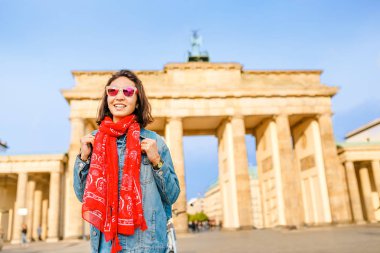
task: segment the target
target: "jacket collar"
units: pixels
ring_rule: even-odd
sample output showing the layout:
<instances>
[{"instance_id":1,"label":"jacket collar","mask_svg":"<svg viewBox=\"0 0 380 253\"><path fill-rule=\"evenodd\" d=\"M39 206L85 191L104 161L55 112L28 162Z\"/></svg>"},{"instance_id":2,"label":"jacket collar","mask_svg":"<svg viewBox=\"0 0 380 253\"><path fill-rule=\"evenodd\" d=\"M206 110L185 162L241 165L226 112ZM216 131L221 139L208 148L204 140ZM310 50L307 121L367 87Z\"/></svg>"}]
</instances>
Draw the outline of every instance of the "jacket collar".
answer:
<instances>
[{"instance_id":1,"label":"jacket collar","mask_svg":"<svg viewBox=\"0 0 380 253\"><path fill-rule=\"evenodd\" d=\"M148 138L152 138L153 136L152 137L152 132L148 130L147 130L144 128L140 128L140 137L145 138L143 139Z\"/></svg>"}]
</instances>

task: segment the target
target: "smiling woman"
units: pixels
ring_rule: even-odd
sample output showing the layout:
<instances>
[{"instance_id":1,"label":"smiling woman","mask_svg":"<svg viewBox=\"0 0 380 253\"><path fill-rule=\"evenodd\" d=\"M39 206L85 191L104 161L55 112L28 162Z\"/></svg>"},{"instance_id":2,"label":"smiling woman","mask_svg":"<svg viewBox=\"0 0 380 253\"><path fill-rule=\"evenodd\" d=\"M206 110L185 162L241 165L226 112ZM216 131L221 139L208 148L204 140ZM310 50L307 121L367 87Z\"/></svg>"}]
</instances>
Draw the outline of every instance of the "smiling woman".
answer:
<instances>
[{"instance_id":1,"label":"smiling woman","mask_svg":"<svg viewBox=\"0 0 380 253\"><path fill-rule=\"evenodd\" d=\"M132 113L136 106L136 96L133 96L136 91L137 94L137 88L132 86L128 86L130 82L134 85L135 84L128 79L123 77L121 77L112 82L112 86L108 86L106 89L108 97L107 98L107 103L112 115L113 115L113 120L115 123L119 121L119 119ZM121 90L123 95L119 95Z\"/></svg>"},{"instance_id":2,"label":"smiling woman","mask_svg":"<svg viewBox=\"0 0 380 253\"><path fill-rule=\"evenodd\" d=\"M81 149L74 166L74 189L78 198L82 203L82 218L91 224L91 244L92 252L164 252L168 250L168 241L166 235L166 225L172 214L171 207L178 197L180 191L177 177L174 170L170 153L161 136L144 128L147 124L152 123L151 108L146 96L142 83L132 71L122 70L113 75L106 84L97 119L99 130L89 134L81 138Z\"/></svg>"},{"instance_id":3,"label":"smiling woman","mask_svg":"<svg viewBox=\"0 0 380 253\"><path fill-rule=\"evenodd\" d=\"M144 127L153 121L151 114L151 107L146 96L144 88L140 80L133 72L126 70L121 70L112 76L108 81L103 95L97 119L97 123L99 126L106 116L113 117L118 121L120 114L122 117L132 113L136 115L137 119L141 127ZM134 94L129 91L131 88L135 90ZM118 105L120 110L116 110ZM123 89L122 94L119 90ZM115 92L116 89L119 92Z\"/></svg>"}]
</instances>

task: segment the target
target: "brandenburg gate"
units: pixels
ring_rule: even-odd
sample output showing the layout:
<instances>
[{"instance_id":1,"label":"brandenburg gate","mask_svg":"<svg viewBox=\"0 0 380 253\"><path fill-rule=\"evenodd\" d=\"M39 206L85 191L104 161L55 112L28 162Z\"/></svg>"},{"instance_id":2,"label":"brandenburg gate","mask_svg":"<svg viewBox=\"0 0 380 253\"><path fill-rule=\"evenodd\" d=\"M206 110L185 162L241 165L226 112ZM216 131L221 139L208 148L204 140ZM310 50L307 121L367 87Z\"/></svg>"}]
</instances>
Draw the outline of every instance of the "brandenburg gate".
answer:
<instances>
[{"instance_id":1,"label":"brandenburg gate","mask_svg":"<svg viewBox=\"0 0 380 253\"><path fill-rule=\"evenodd\" d=\"M247 152L245 135L250 134L256 138L256 151L264 223L264 227L285 226L300 226L304 224L327 224L352 222L352 217L344 167L338 159L332 124L331 99L339 89L322 84L320 78L322 72L318 70L299 70L261 71L243 69L242 64L232 63L187 62L166 64L161 71L135 71L142 81L151 104L154 122L147 127L163 136L170 149L176 172L180 180L181 194L173 208L178 215L174 217L177 231L187 231L185 170L184 163L183 136L198 135L215 135L218 139L218 153L219 181L222 199L223 225L225 229L251 228L253 223ZM55 217L53 228L59 232L59 237L70 238L81 236L85 230L81 216L81 205L75 196L73 189L73 164L80 147L80 137L96 128L95 119L101 96L106 82L113 72L105 71L72 71L76 83L73 88L61 91L70 106L71 137L67 163L59 175L62 177L61 192L63 200L53 205L61 204L60 219ZM50 174L50 183L57 181L56 174ZM16 203L23 197L17 188ZM50 195L55 194L52 190L55 186L50 186ZM22 173L22 181L24 185L26 181Z\"/></svg>"}]
</instances>

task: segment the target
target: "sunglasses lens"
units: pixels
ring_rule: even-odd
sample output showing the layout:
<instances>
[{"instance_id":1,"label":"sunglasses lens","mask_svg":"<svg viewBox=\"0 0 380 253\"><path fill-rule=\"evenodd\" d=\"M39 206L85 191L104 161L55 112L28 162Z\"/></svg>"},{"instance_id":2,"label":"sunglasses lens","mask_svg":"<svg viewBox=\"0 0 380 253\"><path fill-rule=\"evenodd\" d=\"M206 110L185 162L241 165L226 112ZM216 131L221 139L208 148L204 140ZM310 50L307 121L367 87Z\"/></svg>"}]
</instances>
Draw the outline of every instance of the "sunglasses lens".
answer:
<instances>
[{"instance_id":1,"label":"sunglasses lens","mask_svg":"<svg viewBox=\"0 0 380 253\"><path fill-rule=\"evenodd\" d=\"M114 88L108 88L107 91L109 96L116 96L118 94L118 90Z\"/></svg>"},{"instance_id":2,"label":"sunglasses lens","mask_svg":"<svg viewBox=\"0 0 380 253\"><path fill-rule=\"evenodd\" d=\"M129 87L124 89L123 88L123 92L125 96L129 97L133 96L133 95L135 91L136 90L131 87Z\"/></svg>"}]
</instances>

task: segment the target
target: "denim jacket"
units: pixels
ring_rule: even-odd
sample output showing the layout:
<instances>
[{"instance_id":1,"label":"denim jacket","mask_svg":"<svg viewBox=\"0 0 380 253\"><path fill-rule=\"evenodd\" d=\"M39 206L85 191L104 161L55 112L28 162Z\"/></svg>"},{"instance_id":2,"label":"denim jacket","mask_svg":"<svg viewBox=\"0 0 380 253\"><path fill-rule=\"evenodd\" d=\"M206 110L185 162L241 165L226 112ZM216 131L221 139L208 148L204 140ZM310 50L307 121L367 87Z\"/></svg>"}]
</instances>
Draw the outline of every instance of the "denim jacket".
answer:
<instances>
[{"instance_id":1,"label":"denim jacket","mask_svg":"<svg viewBox=\"0 0 380 253\"><path fill-rule=\"evenodd\" d=\"M167 245L166 227L167 221L172 215L171 206L177 199L180 192L178 179L175 173L170 153L167 146L161 136L152 131L142 128L140 129L140 141L146 138L154 139L157 143L158 151L163 161L163 166L158 170L154 170L146 154L142 154L140 170L140 180L142 192L144 216L147 223L148 229L144 231L137 229L133 235L128 236L119 234L120 245L124 248L120 252L138 253L142 252L150 253L165 252ZM78 155L76 159L74 167L74 188L77 198L82 202L88 172L90 166L90 162L83 162ZM111 242L105 242L104 236L98 229L91 225L90 227L91 249L93 253L110 252ZM126 143L126 134L117 138L117 146L119 162L119 188L120 190ZM92 136L96 134L97 130L92 132Z\"/></svg>"}]
</instances>

